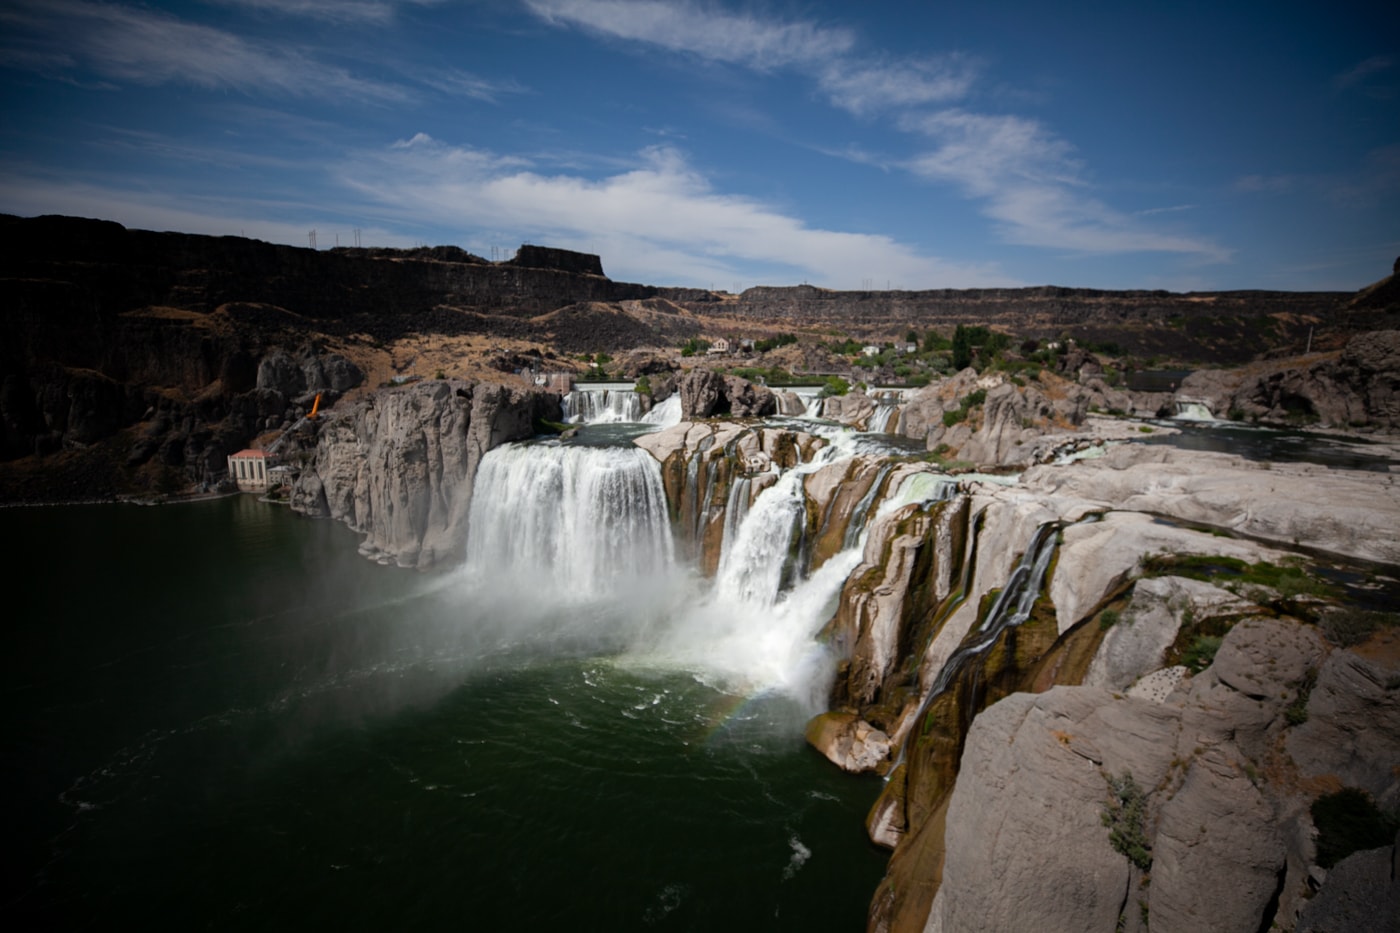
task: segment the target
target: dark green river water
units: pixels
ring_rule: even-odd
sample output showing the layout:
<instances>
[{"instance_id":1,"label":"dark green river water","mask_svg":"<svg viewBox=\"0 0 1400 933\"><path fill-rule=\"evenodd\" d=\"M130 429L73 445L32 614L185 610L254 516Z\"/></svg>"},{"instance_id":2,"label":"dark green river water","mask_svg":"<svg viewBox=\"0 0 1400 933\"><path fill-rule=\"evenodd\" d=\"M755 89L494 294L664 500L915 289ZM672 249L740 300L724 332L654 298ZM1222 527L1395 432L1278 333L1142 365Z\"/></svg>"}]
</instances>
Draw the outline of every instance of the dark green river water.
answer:
<instances>
[{"instance_id":1,"label":"dark green river water","mask_svg":"<svg viewBox=\"0 0 1400 933\"><path fill-rule=\"evenodd\" d=\"M606 608L592 607L588 638L571 638L567 618L523 628L505 607L476 599L452 573L427 576L373 565L355 554L356 537L338 524L301 519L277 507L244 497L168 507L96 506L0 510L0 534L16 548L6 569L5 736L9 861L4 892L7 928L72 929L859 930L886 856L866 842L861 819L880 788L878 780L844 776L801 741L802 712L787 699L734 697L679 669L630 664L606 643Z\"/></svg>"}]
</instances>

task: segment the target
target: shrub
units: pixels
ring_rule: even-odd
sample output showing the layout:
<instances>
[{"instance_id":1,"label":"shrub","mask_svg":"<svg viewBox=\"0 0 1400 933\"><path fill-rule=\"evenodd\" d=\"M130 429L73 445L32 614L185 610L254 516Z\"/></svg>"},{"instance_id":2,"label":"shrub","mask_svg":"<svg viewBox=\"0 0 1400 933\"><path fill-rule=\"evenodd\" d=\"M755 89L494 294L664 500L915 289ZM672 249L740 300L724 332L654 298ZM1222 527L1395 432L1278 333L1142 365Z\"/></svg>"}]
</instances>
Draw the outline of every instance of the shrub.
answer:
<instances>
[{"instance_id":1,"label":"shrub","mask_svg":"<svg viewBox=\"0 0 1400 933\"><path fill-rule=\"evenodd\" d=\"M1193 673L1198 673L1210 666L1223 640L1221 636L1201 635L1196 637L1192 643L1182 654L1180 663L1191 669Z\"/></svg>"},{"instance_id":2,"label":"shrub","mask_svg":"<svg viewBox=\"0 0 1400 933\"><path fill-rule=\"evenodd\" d=\"M1105 609L1100 613L1099 622L1101 630L1107 630L1117 624L1120 619L1120 613L1114 609Z\"/></svg>"},{"instance_id":3,"label":"shrub","mask_svg":"<svg viewBox=\"0 0 1400 933\"><path fill-rule=\"evenodd\" d=\"M1120 777L1106 775L1110 792L1110 799L1101 816L1102 824L1110 828L1109 840L1114 850L1128 858L1130 862L1144 872L1150 868L1152 860L1150 846L1145 830L1147 805L1145 793L1128 771Z\"/></svg>"},{"instance_id":4,"label":"shrub","mask_svg":"<svg viewBox=\"0 0 1400 933\"><path fill-rule=\"evenodd\" d=\"M837 376L831 376L826 379L819 395L824 398L831 396L843 396L850 391L850 384L845 380Z\"/></svg>"}]
</instances>

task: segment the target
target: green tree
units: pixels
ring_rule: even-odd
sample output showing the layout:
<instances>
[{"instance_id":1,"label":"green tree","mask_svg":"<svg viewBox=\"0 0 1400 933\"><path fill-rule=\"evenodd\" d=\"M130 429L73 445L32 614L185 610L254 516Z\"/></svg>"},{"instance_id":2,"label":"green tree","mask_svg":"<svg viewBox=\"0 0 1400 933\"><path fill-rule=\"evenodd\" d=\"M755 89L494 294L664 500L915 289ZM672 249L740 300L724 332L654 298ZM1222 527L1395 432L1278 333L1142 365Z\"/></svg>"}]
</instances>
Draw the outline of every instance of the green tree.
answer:
<instances>
[{"instance_id":1,"label":"green tree","mask_svg":"<svg viewBox=\"0 0 1400 933\"><path fill-rule=\"evenodd\" d=\"M954 370L960 371L971 365L972 359L972 335L968 328L960 324L956 328L952 342L952 360Z\"/></svg>"}]
</instances>

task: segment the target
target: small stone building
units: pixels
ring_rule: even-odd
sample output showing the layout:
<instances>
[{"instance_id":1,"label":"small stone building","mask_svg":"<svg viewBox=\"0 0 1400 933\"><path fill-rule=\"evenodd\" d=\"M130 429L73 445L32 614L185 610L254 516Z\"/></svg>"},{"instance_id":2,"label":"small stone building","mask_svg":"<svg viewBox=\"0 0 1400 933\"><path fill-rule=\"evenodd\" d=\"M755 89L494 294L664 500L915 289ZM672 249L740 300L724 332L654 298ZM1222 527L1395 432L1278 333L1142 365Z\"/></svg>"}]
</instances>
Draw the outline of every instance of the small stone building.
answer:
<instances>
[{"instance_id":1,"label":"small stone building","mask_svg":"<svg viewBox=\"0 0 1400 933\"><path fill-rule=\"evenodd\" d=\"M268 456L266 451L258 449L244 449L228 457L229 476L236 482L240 491L261 492L269 488L270 482Z\"/></svg>"}]
</instances>

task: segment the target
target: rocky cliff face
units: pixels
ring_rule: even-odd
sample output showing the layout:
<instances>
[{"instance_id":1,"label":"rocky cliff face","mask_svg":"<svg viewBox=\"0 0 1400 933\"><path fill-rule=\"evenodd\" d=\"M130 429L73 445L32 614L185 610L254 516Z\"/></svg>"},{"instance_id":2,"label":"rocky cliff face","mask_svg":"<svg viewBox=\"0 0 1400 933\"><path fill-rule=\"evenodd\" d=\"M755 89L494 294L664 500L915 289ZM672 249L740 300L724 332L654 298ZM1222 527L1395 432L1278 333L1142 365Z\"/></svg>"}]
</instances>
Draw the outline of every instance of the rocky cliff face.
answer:
<instances>
[{"instance_id":1,"label":"rocky cliff face","mask_svg":"<svg viewBox=\"0 0 1400 933\"><path fill-rule=\"evenodd\" d=\"M1400 564L1383 526L1400 518L1400 487L1377 475L1277 463L1270 469L1236 458L1164 448L1119 447L1100 460L1031 469L1016 486L973 485L949 501L886 513L871 525L863 562L849 578L828 635L843 658L829 713L812 722L808 739L844 769L888 772L888 782L868 821L871 838L894 849L888 876L872 903L871 929L1135 929L1148 913L1154 929L1293 929L1318 878L1307 807L1326 776L1387 802L1400 796L1400 781L1376 759L1400 760L1400 733L1394 721L1400 676L1399 634L1385 628L1366 666L1343 651L1327 621L1336 592L1299 599L1293 590L1315 570L1259 586L1229 583L1229 568L1315 560L1292 549L1302 539L1337 558ZM1114 849L1099 818L1110 808L1112 781L1130 772L1144 795L1149 874ZM1229 588L1152 569L1160 554L1203 555L1201 565ZM1212 666L1190 650L1225 635ZM1332 664L1328 701L1312 686ZM1344 736L1344 722L1368 735L1365 744Z\"/></svg>"},{"instance_id":2,"label":"rocky cliff face","mask_svg":"<svg viewBox=\"0 0 1400 933\"><path fill-rule=\"evenodd\" d=\"M1391 431L1400 426L1400 330L1382 330L1356 335L1338 352L1315 356L1300 363L1288 361L1256 364L1236 370L1202 370L1185 378L1178 395L1205 401L1217 417L1293 426L1318 424L1336 427L1376 427Z\"/></svg>"},{"instance_id":3,"label":"rocky cliff face","mask_svg":"<svg viewBox=\"0 0 1400 933\"><path fill-rule=\"evenodd\" d=\"M342 406L322 421L313 453L293 488L291 507L306 514L339 520L365 535L360 551L373 559L424 569L462 552L466 542L466 525L476 470L484 453L503 443L530 437L541 419L561 421L559 397L551 393L515 389L498 385L440 380L383 391L353 406Z\"/></svg>"}]
</instances>

